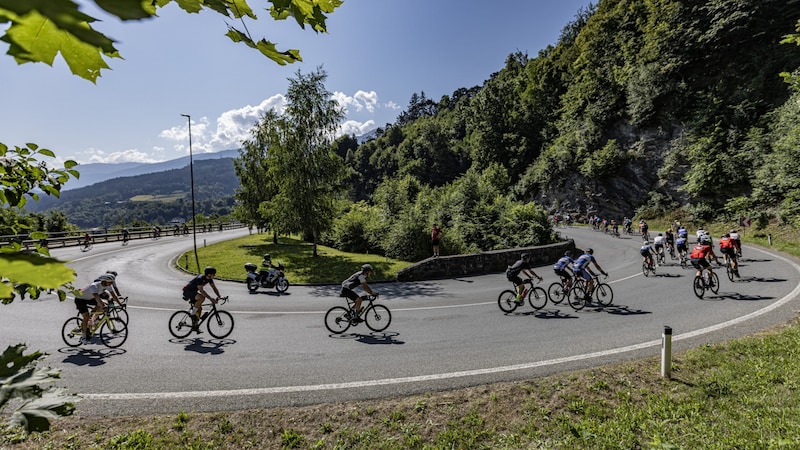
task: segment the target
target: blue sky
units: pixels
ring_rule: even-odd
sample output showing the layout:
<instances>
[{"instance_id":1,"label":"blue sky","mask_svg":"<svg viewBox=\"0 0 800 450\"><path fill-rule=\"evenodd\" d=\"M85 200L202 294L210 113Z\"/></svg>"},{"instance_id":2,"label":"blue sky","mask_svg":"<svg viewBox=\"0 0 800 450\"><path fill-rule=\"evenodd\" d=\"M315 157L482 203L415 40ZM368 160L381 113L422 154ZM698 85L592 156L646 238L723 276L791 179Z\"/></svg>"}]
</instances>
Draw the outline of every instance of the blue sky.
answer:
<instances>
[{"instance_id":1,"label":"blue sky","mask_svg":"<svg viewBox=\"0 0 800 450\"><path fill-rule=\"evenodd\" d=\"M584 0L498 0L494 1L418 0L348 0L329 17L327 35L300 29L293 20L275 23L263 9L270 4L264 0L249 1L260 20L245 23L254 39L265 37L282 49L297 48L304 61L282 67L242 44L235 44L224 35L229 20L215 13L187 14L173 4L160 11L158 19L128 24L88 8L92 5L79 0L89 13L102 20L93 26L113 39L123 59L112 59L95 85L71 74L59 56L53 68L41 63L19 65L7 55L0 56L0 83L4 107L0 108L0 142L13 147L32 142L55 151L60 159L74 159L80 163L157 162L188 155L188 125L184 113L192 116L192 152L214 152L238 147L265 108L281 108L288 83L298 70L306 74L321 66L329 75L324 86L346 107L347 121L342 124L342 133L359 135L396 120L416 91L435 101L459 88L480 85L493 73L501 69L508 55L519 50L534 58L542 48L556 43L563 27L591 2ZM240 29L242 23L230 23ZM3 53L8 49L0 42Z\"/></svg>"}]
</instances>

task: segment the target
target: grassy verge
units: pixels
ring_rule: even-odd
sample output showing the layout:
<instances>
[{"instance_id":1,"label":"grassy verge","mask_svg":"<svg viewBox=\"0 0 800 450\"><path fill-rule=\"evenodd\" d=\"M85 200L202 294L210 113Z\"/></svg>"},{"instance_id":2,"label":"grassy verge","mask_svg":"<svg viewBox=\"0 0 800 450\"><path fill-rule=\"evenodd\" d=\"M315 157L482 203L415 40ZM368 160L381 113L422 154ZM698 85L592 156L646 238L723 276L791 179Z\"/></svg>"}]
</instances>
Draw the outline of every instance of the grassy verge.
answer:
<instances>
[{"instance_id":1,"label":"grassy verge","mask_svg":"<svg viewBox=\"0 0 800 450\"><path fill-rule=\"evenodd\" d=\"M269 253L274 263L279 260L285 265L285 273L290 282L296 284L339 283L358 270L362 264L369 263L376 269L370 281L391 280L396 278L397 272L412 263L392 259L377 255L349 253L319 245L317 249L318 256L314 258L312 244L293 237L279 237L277 244L272 242L272 234L264 233L251 235L237 239L214 244L206 247L198 247L198 257L201 267L214 266L218 271L218 277L225 279L244 280L246 273L243 265L248 262L259 265L264 254ZM180 256L177 261L179 266L191 272L198 273L193 251Z\"/></svg>"},{"instance_id":2,"label":"grassy verge","mask_svg":"<svg viewBox=\"0 0 800 450\"><path fill-rule=\"evenodd\" d=\"M549 449L699 449L800 449L800 322L787 317L787 323L758 334L716 345L709 345L673 355L672 380L659 377L660 359L651 358L513 383L505 383L406 397L299 407L217 413L182 412L178 414L148 417L74 417L55 421L52 432L28 435L12 429L0 433L0 448L139 449L203 448L224 449L258 448L391 449L425 448L492 449L544 448ZM763 231L773 235L773 245L797 256L792 231L776 229ZM755 236L748 234L746 241L753 242Z\"/></svg>"}]
</instances>

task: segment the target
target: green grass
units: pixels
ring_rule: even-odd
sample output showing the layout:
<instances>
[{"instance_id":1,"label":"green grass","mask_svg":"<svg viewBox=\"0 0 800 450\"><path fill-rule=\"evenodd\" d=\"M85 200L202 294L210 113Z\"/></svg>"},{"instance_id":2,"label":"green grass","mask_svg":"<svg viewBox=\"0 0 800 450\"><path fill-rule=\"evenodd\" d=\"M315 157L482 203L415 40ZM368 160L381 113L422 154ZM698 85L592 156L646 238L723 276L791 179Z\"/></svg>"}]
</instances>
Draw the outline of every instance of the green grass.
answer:
<instances>
[{"instance_id":1,"label":"green grass","mask_svg":"<svg viewBox=\"0 0 800 450\"><path fill-rule=\"evenodd\" d=\"M271 254L274 263L280 260L285 267L285 273L290 282L296 284L339 283L358 270L362 264L369 263L374 267L375 271L370 281L394 280L398 271L412 264L411 263L392 259L377 255L370 255L342 252L332 248L323 246L317 246L317 257L313 257L313 245L293 237L279 237L277 245L272 242L272 233L262 233L198 248L198 256L200 267L213 266L217 269L217 276L222 279L243 280L246 273L243 265L248 262L259 265L265 252ZM198 272L193 250L180 256L177 262L180 267L194 273Z\"/></svg>"},{"instance_id":2,"label":"green grass","mask_svg":"<svg viewBox=\"0 0 800 450\"><path fill-rule=\"evenodd\" d=\"M800 320L788 317L786 323L755 335L673 354L671 379L660 377L660 358L655 357L528 380L404 397L295 407L216 413L185 413L148 417L93 417L67 418L53 422L53 431L28 435L16 429L0 429L0 449L160 449L183 448L243 449L513 449L800 449ZM746 243L773 235L773 246L798 256L796 231L774 228L747 233ZM276 248L302 244L288 239L273 247L265 244L263 235L260 242L241 244L241 251L255 245L248 257L260 256L261 245ZM341 261L349 268L351 261L343 256Z\"/></svg>"}]
</instances>

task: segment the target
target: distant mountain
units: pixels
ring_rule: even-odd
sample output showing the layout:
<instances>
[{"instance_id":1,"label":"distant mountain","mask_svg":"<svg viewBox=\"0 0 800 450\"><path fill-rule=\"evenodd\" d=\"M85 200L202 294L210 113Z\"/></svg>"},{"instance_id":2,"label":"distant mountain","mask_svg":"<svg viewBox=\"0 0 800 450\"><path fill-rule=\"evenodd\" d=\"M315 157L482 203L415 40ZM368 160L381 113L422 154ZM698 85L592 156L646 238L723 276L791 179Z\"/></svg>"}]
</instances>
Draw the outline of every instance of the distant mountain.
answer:
<instances>
[{"instance_id":1,"label":"distant mountain","mask_svg":"<svg viewBox=\"0 0 800 450\"><path fill-rule=\"evenodd\" d=\"M135 221L165 225L174 219L182 221L191 219L191 178L187 160L187 164L177 168L138 175L113 178L93 185L62 192L60 198L42 195L39 201L26 203L25 208L29 212L63 211L66 215L68 222L82 228L111 227L122 224L129 225ZM207 217L224 216L232 213L235 191L239 186L239 180L235 173L233 158L224 158L195 160L193 166L196 213ZM161 163L160 167L164 168L166 163Z\"/></svg>"},{"instance_id":2,"label":"distant mountain","mask_svg":"<svg viewBox=\"0 0 800 450\"><path fill-rule=\"evenodd\" d=\"M133 162L119 163L100 163L82 164L76 167L81 175L79 179L71 179L64 187L64 191L77 189L115 178L133 176L183 168L189 165L189 155L177 159L156 163L137 163ZM193 161L228 158L237 158L239 154L239 149L234 149L211 153L193 154Z\"/></svg>"}]
</instances>

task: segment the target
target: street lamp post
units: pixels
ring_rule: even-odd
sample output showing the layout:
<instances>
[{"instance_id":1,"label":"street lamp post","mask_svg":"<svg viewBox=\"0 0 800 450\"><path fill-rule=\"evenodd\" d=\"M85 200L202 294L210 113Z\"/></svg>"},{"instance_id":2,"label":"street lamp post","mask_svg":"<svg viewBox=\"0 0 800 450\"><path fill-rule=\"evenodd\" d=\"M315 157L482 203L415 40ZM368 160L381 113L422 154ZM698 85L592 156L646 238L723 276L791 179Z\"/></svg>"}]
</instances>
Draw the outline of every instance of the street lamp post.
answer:
<instances>
[{"instance_id":1,"label":"street lamp post","mask_svg":"<svg viewBox=\"0 0 800 450\"><path fill-rule=\"evenodd\" d=\"M194 191L193 164L192 145L191 122L191 117L187 114L181 114L181 116L186 117L188 121L189 141L190 163L191 196L192 204L192 221L193 247L198 273L201 273L198 254L197 253L196 226L195 198Z\"/></svg>"}]
</instances>

